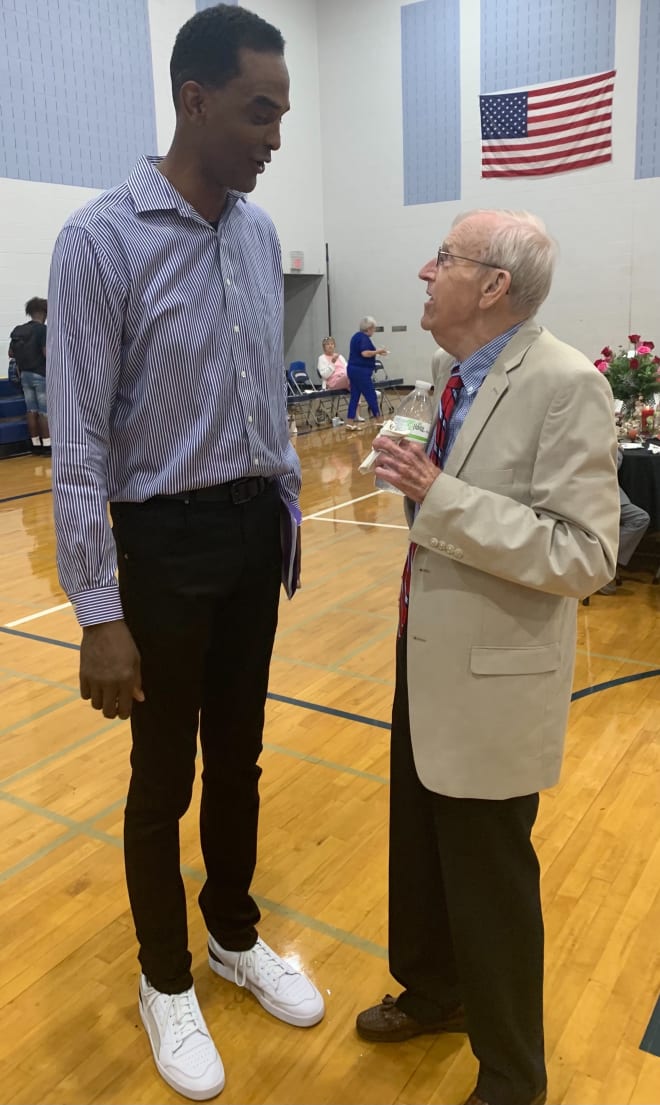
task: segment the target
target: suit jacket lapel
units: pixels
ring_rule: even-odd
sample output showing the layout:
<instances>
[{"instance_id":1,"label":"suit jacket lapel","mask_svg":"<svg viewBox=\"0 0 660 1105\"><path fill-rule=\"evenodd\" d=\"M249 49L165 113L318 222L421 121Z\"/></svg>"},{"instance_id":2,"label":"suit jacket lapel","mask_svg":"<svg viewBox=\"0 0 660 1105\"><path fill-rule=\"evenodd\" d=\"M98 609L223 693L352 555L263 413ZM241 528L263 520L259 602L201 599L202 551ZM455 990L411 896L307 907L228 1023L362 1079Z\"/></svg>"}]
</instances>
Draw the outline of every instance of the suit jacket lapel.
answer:
<instances>
[{"instance_id":1,"label":"suit jacket lapel","mask_svg":"<svg viewBox=\"0 0 660 1105\"><path fill-rule=\"evenodd\" d=\"M508 373L515 369L521 364L528 349L543 330L534 320L528 320L520 329L506 346L495 362L484 380L455 441L444 469L448 475L457 476L468 457L478 437L501 398L509 386ZM449 368L443 386L449 376Z\"/></svg>"}]
</instances>

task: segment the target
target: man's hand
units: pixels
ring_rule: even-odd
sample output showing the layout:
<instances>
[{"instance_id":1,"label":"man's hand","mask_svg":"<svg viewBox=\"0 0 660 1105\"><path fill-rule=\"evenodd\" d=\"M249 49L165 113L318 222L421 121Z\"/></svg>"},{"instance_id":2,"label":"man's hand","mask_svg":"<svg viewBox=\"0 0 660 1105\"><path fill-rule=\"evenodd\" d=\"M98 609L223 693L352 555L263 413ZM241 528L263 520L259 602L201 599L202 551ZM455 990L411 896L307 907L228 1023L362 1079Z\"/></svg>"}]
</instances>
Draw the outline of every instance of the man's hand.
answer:
<instances>
[{"instance_id":1,"label":"man's hand","mask_svg":"<svg viewBox=\"0 0 660 1105\"><path fill-rule=\"evenodd\" d=\"M80 692L83 700L90 700L94 709L101 710L105 717L126 719L130 716L133 700L144 702L144 695L142 689L139 653L124 620L118 620L83 628L80 662Z\"/></svg>"},{"instance_id":2,"label":"man's hand","mask_svg":"<svg viewBox=\"0 0 660 1105\"><path fill-rule=\"evenodd\" d=\"M440 475L440 471L428 457L420 445L410 442L405 438L397 440L380 436L373 442L373 448L378 451L379 455L374 474L390 483L418 504L423 501L431 486Z\"/></svg>"}]
</instances>

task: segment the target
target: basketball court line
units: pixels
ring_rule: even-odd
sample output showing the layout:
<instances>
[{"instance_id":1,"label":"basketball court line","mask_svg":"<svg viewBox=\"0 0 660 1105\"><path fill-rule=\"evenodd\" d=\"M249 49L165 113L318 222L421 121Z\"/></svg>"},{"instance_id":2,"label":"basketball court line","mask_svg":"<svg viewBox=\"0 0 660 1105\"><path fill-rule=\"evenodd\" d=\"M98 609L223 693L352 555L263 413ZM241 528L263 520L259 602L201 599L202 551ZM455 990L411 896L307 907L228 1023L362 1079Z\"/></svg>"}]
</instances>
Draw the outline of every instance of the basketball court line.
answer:
<instances>
[{"instance_id":1,"label":"basketball court line","mask_svg":"<svg viewBox=\"0 0 660 1105\"><path fill-rule=\"evenodd\" d=\"M12 629L51 614L71 607L71 602L66 602L59 605L36 612L5 624L3 628ZM337 510L345 508L369 498L383 494L379 489L368 494L340 503L303 517L302 521L318 520L322 516ZM9 501L30 496L15 496L10 499L0 500L0 503ZM35 492L30 495L40 495L47 492ZM406 528L405 526L392 528Z\"/></svg>"},{"instance_id":2,"label":"basketball court line","mask_svg":"<svg viewBox=\"0 0 660 1105\"><path fill-rule=\"evenodd\" d=\"M9 804L27 813L31 813L61 826L65 831L62 835L0 874L0 883L21 872L62 845L77 837L84 837L123 850L122 838L98 829L94 824L124 804L122 799L89 818L81 821L62 815L4 791L0 791L0 800ZM255 900L260 908L293 921L304 927L330 937L340 943L345 944L378 958L387 960L387 950L375 942L289 907L272 899L255 894ZM182 863L181 874L202 883L206 877L202 870Z\"/></svg>"},{"instance_id":3,"label":"basketball court line","mask_svg":"<svg viewBox=\"0 0 660 1105\"><path fill-rule=\"evenodd\" d=\"M52 488L45 489L2 498L0 498L0 504L24 499L39 496L46 494L52 493Z\"/></svg>"},{"instance_id":4,"label":"basketball court line","mask_svg":"<svg viewBox=\"0 0 660 1105\"><path fill-rule=\"evenodd\" d=\"M331 512L342 509L376 496L383 494L379 489L372 492L358 497L342 503L336 504L327 508L312 513L303 517L302 521L315 520Z\"/></svg>"},{"instance_id":5,"label":"basketball court line","mask_svg":"<svg viewBox=\"0 0 660 1105\"><path fill-rule=\"evenodd\" d=\"M323 522L333 524L340 524L362 526L367 526L379 528L385 528L403 530L408 530L408 526L401 524L391 524L376 522L362 521L354 519L344 519L324 517L310 517L307 521Z\"/></svg>"},{"instance_id":6,"label":"basketball court line","mask_svg":"<svg viewBox=\"0 0 660 1105\"><path fill-rule=\"evenodd\" d=\"M0 800L60 824L65 831L62 835L0 875L0 882L23 870L78 835L86 836L117 848L123 847L121 839L96 829L92 823L123 803L123 799L83 822L78 822L3 791L0 795ZM386 949L375 943L269 899L257 898L260 906L272 912L291 919L305 927L319 932L383 959L388 958ZM269 699L389 729L389 724L373 718L352 714L314 703L269 693ZM627 683L660 676L660 668L622 677L584 688L572 694L572 701ZM640 1049L657 1056L660 1030L660 1000L652 1012ZM79 647L70 643L42 637L6 627L0 627L1 632L71 649ZM289 750L287 754L336 770L342 766ZM182 872L198 881L203 881L203 872L187 866ZM351 769L351 774L367 775L375 782L385 782L385 778ZM273 745L271 751L283 753L285 748Z\"/></svg>"},{"instance_id":7,"label":"basketball court line","mask_svg":"<svg viewBox=\"0 0 660 1105\"><path fill-rule=\"evenodd\" d=\"M52 613L57 612L70 607L71 603L67 601L67 602L61 604L18 619L8 623L6 623L5 628L13 628L48 615Z\"/></svg>"},{"instance_id":8,"label":"basketball court line","mask_svg":"<svg viewBox=\"0 0 660 1105\"><path fill-rule=\"evenodd\" d=\"M388 723L362 715L353 714L318 704L274 694L269 692L268 697L275 700L286 702L299 707L358 721L365 724L389 728ZM571 702L587 696L629 683L660 676L660 668L653 668L648 671L620 677L589 686L573 692L571 696ZM80 645L53 638L49 638L6 626L0 626L1 633L72 650L79 651ZM642 662L631 661L639 666L643 666Z\"/></svg>"}]
</instances>

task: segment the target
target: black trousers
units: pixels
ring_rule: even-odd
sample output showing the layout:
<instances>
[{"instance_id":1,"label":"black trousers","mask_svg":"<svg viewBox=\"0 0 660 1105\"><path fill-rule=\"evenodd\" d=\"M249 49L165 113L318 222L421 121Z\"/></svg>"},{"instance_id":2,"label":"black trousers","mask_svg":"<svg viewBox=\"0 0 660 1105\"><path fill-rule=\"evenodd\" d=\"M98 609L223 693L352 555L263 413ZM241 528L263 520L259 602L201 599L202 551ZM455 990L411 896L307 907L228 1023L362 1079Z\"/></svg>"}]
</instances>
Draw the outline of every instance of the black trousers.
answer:
<instances>
[{"instance_id":1,"label":"black trousers","mask_svg":"<svg viewBox=\"0 0 660 1105\"><path fill-rule=\"evenodd\" d=\"M480 1064L477 1094L491 1105L527 1105L546 1084L543 1032L543 927L539 888L539 865L530 838L538 807L538 794L496 801L451 798L428 791L417 777L411 743L406 662L406 634L397 642L397 664L391 747L390 901L389 943L391 973L405 989L397 1001L401 1008L422 1023L430 1023L461 1002L464 1006L471 1046Z\"/></svg>"},{"instance_id":2,"label":"black trousers","mask_svg":"<svg viewBox=\"0 0 660 1105\"><path fill-rule=\"evenodd\" d=\"M178 993L192 986L184 887L180 872L179 821L191 802L199 728L203 768L200 819L201 844L207 877L198 900L209 932L229 950L246 950L255 943L259 911L249 892L256 860L259 801L258 781L269 667L277 621L281 566L279 495L271 482L261 494L245 503L153 499L143 504L112 504L112 516L118 552L120 590L126 619L141 655L144 703L134 703L132 714L131 778L125 813L124 848L128 891L139 944L142 969L151 984L163 992Z\"/></svg>"}]
</instances>

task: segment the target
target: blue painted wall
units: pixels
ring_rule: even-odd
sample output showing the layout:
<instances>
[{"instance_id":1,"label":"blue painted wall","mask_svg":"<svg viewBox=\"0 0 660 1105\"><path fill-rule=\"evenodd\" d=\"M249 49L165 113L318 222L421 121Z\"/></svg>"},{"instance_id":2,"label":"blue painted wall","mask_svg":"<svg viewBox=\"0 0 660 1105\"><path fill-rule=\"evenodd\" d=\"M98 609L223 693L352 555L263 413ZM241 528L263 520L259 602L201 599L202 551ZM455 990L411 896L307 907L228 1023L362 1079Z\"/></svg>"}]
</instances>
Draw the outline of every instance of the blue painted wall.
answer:
<instances>
[{"instance_id":1,"label":"blue painted wall","mask_svg":"<svg viewBox=\"0 0 660 1105\"><path fill-rule=\"evenodd\" d=\"M220 0L196 0L196 8L198 12L210 7L215 6ZM232 4L236 5L239 0L223 0L224 3ZM245 5L249 8L249 2Z\"/></svg>"},{"instance_id":2,"label":"blue painted wall","mask_svg":"<svg viewBox=\"0 0 660 1105\"><path fill-rule=\"evenodd\" d=\"M20 179L99 188L110 187L124 179L139 155L156 152L156 126L147 0L61 0L36 6L28 0L0 0L0 38L4 52L0 68L0 176Z\"/></svg>"},{"instance_id":3,"label":"blue painted wall","mask_svg":"<svg viewBox=\"0 0 660 1105\"><path fill-rule=\"evenodd\" d=\"M403 132L404 200L405 205L421 204L460 199L461 190L460 32L460 0L423 0L401 8Z\"/></svg>"},{"instance_id":4,"label":"blue painted wall","mask_svg":"<svg viewBox=\"0 0 660 1105\"><path fill-rule=\"evenodd\" d=\"M636 178L660 177L660 52L660 3L656 0L642 0L641 7L638 98L637 113Z\"/></svg>"},{"instance_id":5,"label":"blue painted wall","mask_svg":"<svg viewBox=\"0 0 660 1105\"><path fill-rule=\"evenodd\" d=\"M614 68L616 0L481 0L481 93L490 93L523 86L582 76ZM647 0L652 4L658 7L658 0Z\"/></svg>"}]
</instances>

